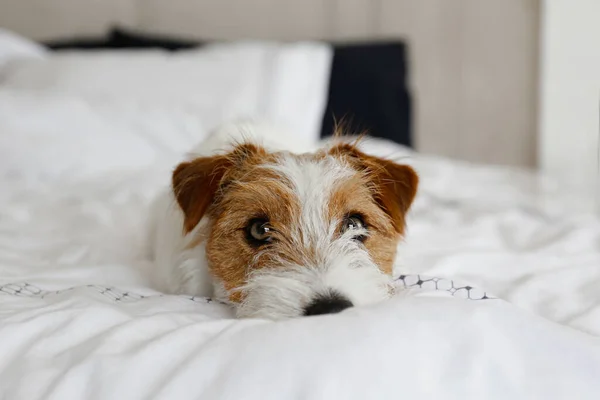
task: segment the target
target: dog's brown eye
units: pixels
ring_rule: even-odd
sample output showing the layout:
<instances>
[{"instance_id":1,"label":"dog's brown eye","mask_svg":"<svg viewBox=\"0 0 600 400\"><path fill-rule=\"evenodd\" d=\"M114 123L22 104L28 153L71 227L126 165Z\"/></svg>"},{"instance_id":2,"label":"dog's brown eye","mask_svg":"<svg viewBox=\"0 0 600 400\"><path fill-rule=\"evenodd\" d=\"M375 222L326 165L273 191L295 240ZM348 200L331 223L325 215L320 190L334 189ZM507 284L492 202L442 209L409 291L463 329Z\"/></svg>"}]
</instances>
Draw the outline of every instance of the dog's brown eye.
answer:
<instances>
[{"instance_id":1,"label":"dog's brown eye","mask_svg":"<svg viewBox=\"0 0 600 400\"><path fill-rule=\"evenodd\" d=\"M360 215L355 214L349 216L344 219L342 227L342 233L351 230L362 230L366 229L366 225L363 219ZM362 234L357 234L353 239L363 242L366 238L366 236Z\"/></svg>"},{"instance_id":2,"label":"dog's brown eye","mask_svg":"<svg viewBox=\"0 0 600 400\"><path fill-rule=\"evenodd\" d=\"M259 245L271 242L273 230L266 219L254 219L249 222L247 229L247 237L249 242L254 245Z\"/></svg>"},{"instance_id":3,"label":"dog's brown eye","mask_svg":"<svg viewBox=\"0 0 600 400\"><path fill-rule=\"evenodd\" d=\"M361 217L357 215L351 215L353 216L346 217L343 224L343 230L345 231L353 229L353 230L360 229L364 228L364 223Z\"/></svg>"}]
</instances>

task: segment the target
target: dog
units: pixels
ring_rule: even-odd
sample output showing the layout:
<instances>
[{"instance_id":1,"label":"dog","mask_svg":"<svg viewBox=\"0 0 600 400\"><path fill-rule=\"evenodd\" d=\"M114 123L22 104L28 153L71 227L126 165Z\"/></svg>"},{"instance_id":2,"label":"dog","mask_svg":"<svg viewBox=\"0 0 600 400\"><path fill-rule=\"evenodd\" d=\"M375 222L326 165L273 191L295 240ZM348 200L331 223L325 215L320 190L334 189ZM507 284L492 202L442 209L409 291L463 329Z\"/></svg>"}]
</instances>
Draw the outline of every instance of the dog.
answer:
<instances>
[{"instance_id":1,"label":"dog","mask_svg":"<svg viewBox=\"0 0 600 400\"><path fill-rule=\"evenodd\" d=\"M337 138L316 148L280 131L254 123L233 123L218 129L173 171L170 188L157 199L153 209L152 245L154 262L151 276L158 289L168 293L210 297L233 306L238 318L278 319L336 313L353 306L369 305L383 300L392 295L392 269L398 244L405 231L405 217L417 192L418 177L412 167L363 153L357 143Z\"/></svg>"}]
</instances>

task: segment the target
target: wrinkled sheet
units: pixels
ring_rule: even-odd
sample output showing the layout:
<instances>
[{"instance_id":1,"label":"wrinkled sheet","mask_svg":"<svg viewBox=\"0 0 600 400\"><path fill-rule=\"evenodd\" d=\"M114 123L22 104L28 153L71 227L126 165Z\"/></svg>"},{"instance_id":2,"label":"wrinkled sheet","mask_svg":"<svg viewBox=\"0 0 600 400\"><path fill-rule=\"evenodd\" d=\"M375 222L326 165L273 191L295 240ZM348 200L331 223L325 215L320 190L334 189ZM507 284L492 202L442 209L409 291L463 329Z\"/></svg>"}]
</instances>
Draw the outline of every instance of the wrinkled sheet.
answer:
<instances>
[{"instance_id":1,"label":"wrinkled sheet","mask_svg":"<svg viewBox=\"0 0 600 400\"><path fill-rule=\"evenodd\" d=\"M544 317L594 335L600 336L600 221L597 210L597 198L592 191L580 192L528 171L508 168L478 166L426 156L414 156L414 164L420 172L423 184L408 223L409 231L405 245L401 250L401 271L453 278L490 291L501 298Z\"/></svg>"}]
</instances>

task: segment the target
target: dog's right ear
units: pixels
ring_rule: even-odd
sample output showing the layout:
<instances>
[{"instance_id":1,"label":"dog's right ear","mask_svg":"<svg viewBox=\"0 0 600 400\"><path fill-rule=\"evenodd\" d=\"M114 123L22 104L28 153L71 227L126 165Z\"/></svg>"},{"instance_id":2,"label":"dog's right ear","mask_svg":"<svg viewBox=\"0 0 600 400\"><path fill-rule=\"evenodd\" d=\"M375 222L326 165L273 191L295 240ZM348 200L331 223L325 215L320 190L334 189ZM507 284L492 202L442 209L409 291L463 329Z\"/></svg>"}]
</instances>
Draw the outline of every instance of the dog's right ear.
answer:
<instances>
[{"instance_id":1,"label":"dog's right ear","mask_svg":"<svg viewBox=\"0 0 600 400\"><path fill-rule=\"evenodd\" d=\"M233 167L239 166L250 157L265 152L261 147L251 144L239 144L228 154L197 158L191 161L179 164L172 174L172 186L175 197L184 215L184 232L189 233L201 220L214 200L217 193L227 180L229 174Z\"/></svg>"}]
</instances>

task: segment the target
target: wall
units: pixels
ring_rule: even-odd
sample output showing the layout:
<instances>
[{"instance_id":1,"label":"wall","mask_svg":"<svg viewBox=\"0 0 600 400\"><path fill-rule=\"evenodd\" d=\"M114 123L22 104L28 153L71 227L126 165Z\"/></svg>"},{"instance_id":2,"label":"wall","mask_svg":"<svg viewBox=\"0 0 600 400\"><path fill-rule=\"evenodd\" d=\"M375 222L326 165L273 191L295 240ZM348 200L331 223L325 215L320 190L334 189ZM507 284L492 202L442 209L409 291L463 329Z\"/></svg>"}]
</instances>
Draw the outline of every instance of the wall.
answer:
<instances>
[{"instance_id":1,"label":"wall","mask_svg":"<svg viewBox=\"0 0 600 400\"><path fill-rule=\"evenodd\" d=\"M599 183L598 165L600 102L600 0L547 0L544 5L542 17L542 63L540 93L540 123L539 157L542 170L568 184L594 190Z\"/></svg>"},{"instance_id":2,"label":"wall","mask_svg":"<svg viewBox=\"0 0 600 400\"><path fill-rule=\"evenodd\" d=\"M532 166L536 163L537 70L539 9L537 0L241 0L102 0L0 0L0 25L37 39L44 39L85 34L99 34L114 23L147 31L209 39L233 39L244 37L290 40L294 39L406 38L411 46L411 84L415 97L415 142L419 150L467 160L502 164Z\"/></svg>"}]
</instances>

